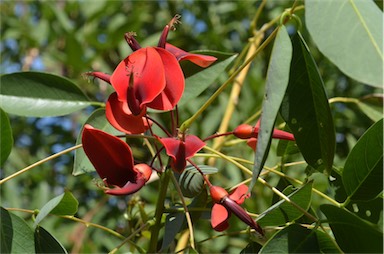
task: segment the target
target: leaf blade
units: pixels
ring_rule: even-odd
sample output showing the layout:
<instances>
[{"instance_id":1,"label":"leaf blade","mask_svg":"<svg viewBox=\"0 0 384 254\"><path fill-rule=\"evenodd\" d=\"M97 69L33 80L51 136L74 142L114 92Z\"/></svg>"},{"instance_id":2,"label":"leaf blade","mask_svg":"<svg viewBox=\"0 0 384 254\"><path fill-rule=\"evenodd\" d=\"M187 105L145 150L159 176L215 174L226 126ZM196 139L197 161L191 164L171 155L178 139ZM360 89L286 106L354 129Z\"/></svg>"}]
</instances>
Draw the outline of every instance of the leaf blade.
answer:
<instances>
[{"instance_id":1,"label":"leaf blade","mask_svg":"<svg viewBox=\"0 0 384 254\"><path fill-rule=\"evenodd\" d=\"M341 249L345 252L350 253L383 253L383 234L377 230L372 226L355 215L343 209L330 205L322 205L320 208L327 218L336 240Z\"/></svg>"},{"instance_id":2,"label":"leaf blade","mask_svg":"<svg viewBox=\"0 0 384 254\"><path fill-rule=\"evenodd\" d=\"M4 110L0 108L0 125L1 123L0 134L1 145L0 152L0 166L3 166L4 162L6 161L8 157L11 152L13 146L13 142L14 142L12 134L12 130L9 119L7 115Z\"/></svg>"},{"instance_id":3,"label":"leaf blade","mask_svg":"<svg viewBox=\"0 0 384 254\"><path fill-rule=\"evenodd\" d=\"M7 113L23 116L45 117L48 116L59 116L68 114L84 108L92 104L91 102L77 86L71 81L65 78L51 74L39 72L18 72L0 76L1 85L0 90L0 105Z\"/></svg>"},{"instance_id":4,"label":"leaf blade","mask_svg":"<svg viewBox=\"0 0 384 254\"><path fill-rule=\"evenodd\" d=\"M305 42L300 33L298 33L292 38L293 48L293 58L291 64L290 78L286 94L280 111L281 115L288 125L295 137L296 142L304 158L309 165L317 169L321 172L325 168L329 173L332 169L333 160L336 141L332 115L331 112L321 76Z\"/></svg>"},{"instance_id":5,"label":"leaf blade","mask_svg":"<svg viewBox=\"0 0 384 254\"><path fill-rule=\"evenodd\" d=\"M382 18L382 13L373 1L360 1L354 0L332 1L324 1L308 0L305 4L305 12L306 24L309 31L320 51L327 57L343 72L347 75L359 81L375 87L382 87L382 79L383 53L381 48L383 23L381 22Z\"/></svg>"},{"instance_id":6,"label":"leaf blade","mask_svg":"<svg viewBox=\"0 0 384 254\"><path fill-rule=\"evenodd\" d=\"M378 194L382 192L383 164L383 118L381 120L372 125L363 135L358 141L351 151L347 158L342 175L343 184L347 194L351 199L358 200L369 200L375 198Z\"/></svg>"},{"instance_id":7,"label":"leaf blade","mask_svg":"<svg viewBox=\"0 0 384 254\"><path fill-rule=\"evenodd\" d=\"M277 115L289 82L290 65L292 57L292 45L290 41L288 33L285 26L281 26L276 36L272 51L267 73L265 98L263 102L261 119L260 124L260 130L257 139L257 148L254 159L252 178L249 188L251 190L255 184L260 173L263 167L267 157L269 149L274 126Z\"/></svg>"}]
</instances>

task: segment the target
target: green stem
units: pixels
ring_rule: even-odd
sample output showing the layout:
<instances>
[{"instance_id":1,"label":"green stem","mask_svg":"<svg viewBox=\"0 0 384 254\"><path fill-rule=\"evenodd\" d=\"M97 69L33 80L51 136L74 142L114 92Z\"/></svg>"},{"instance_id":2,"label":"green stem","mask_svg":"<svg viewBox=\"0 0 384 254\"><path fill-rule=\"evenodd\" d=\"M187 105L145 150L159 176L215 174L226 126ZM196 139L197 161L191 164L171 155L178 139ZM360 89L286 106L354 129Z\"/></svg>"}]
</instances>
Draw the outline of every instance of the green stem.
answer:
<instances>
[{"instance_id":1,"label":"green stem","mask_svg":"<svg viewBox=\"0 0 384 254\"><path fill-rule=\"evenodd\" d=\"M329 101L330 104L338 102L347 103L353 103L358 104L359 102L359 100L355 98L339 97L332 97L334 98L330 98Z\"/></svg>"},{"instance_id":2,"label":"green stem","mask_svg":"<svg viewBox=\"0 0 384 254\"><path fill-rule=\"evenodd\" d=\"M174 185L180 197L182 203L186 218L188 226L190 238L190 244L193 249L195 249L194 233L193 228L192 222L191 218L190 213L187 206L183 196L182 192L178 183L174 175L172 174L171 173L171 178Z\"/></svg>"},{"instance_id":3,"label":"green stem","mask_svg":"<svg viewBox=\"0 0 384 254\"><path fill-rule=\"evenodd\" d=\"M205 103L197 112L188 119L185 121L183 123L180 127L180 132L185 132L194 121L207 109L210 105L224 90L229 84L231 84L236 77L248 64L252 62L257 55L273 40L277 33L279 29L279 27L277 27L263 43L257 49L254 54L247 59L227 80L227 81L222 84L218 89Z\"/></svg>"},{"instance_id":4,"label":"green stem","mask_svg":"<svg viewBox=\"0 0 384 254\"><path fill-rule=\"evenodd\" d=\"M167 189L172 172L170 169L166 170L164 174L162 174L162 178L160 182L160 187L157 204L156 203L155 219L154 217L155 223L151 228L151 236L148 251L148 253L153 253L157 252L157 244L158 240L159 232L161 228L161 221L164 210L164 204L166 196Z\"/></svg>"},{"instance_id":5,"label":"green stem","mask_svg":"<svg viewBox=\"0 0 384 254\"><path fill-rule=\"evenodd\" d=\"M22 169L7 177L1 180L0 181L0 185L23 173L48 161L58 157L64 154L72 151L82 147L82 144L79 144L64 150L58 153L54 154L39 161L27 167Z\"/></svg>"}]
</instances>

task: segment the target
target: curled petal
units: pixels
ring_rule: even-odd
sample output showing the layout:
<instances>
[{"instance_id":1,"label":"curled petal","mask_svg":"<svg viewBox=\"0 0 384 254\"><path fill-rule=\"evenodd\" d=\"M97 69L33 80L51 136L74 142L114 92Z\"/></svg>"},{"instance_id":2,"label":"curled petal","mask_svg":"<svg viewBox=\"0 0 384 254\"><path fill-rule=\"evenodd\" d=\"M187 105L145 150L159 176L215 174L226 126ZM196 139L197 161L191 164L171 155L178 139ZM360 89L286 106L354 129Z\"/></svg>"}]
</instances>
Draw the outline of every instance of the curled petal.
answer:
<instances>
[{"instance_id":1,"label":"curled petal","mask_svg":"<svg viewBox=\"0 0 384 254\"><path fill-rule=\"evenodd\" d=\"M102 179L105 179L106 183L122 187L128 182L135 182L136 180L137 172L134 167L132 152L128 144L118 138L100 130L94 128L87 123L84 127L82 135L82 142L84 151L94 166L97 172Z\"/></svg>"},{"instance_id":2,"label":"curled petal","mask_svg":"<svg viewBox=\"0 0 384 254\"><path fill-rule=\"evenodd\" d=\"M233 200L240 205L241 204L245 201L244 200L250 196L250 194L247 194L248 188L249 187L243 184L239 186L229 195L229 198Z\"/></svg>"},{"instance_id":3,"label":"curled petal","mask_svg":"<svg viewBox=\"0 0 384 254\"><path fill-rule=\"evenodd\" d=\"M118 95L118 99L121 101L127 101L127 96L128 88L130 85L130 79L133 78L133 84L132 91L136 99L140 101L140 107L152 101L164 90L166 83L163 64L160 56L154 48L148 47L139 49L120 62L111 76L111 83Z\"/></svg>"},{"instance_id":4,"label":"curled petal","mask_svg":"<svg viewBox=\"0 0 384 254\"><path fill-rule=\"evenodd\" d=\"M170 52L176 57L178 61L188 60L203 68L210 66L211 64L217 60L217 58L212 56L199 54L195 54L187 52L171 44L167 43L165 49Z\"/></svg>"},{"instance_id":5,"label":"curled petal","mask_svg":"<svg viewBox=\"0 0 384 254\"><path fill-rule=\"evenodd\" d=\"M109 98L106 104L106 116L111 125L118 130L128 134L137 134L144 133L149 127L148 122L145 118L146 111L144 109L141 114L137 116L132 114L126 102L119 101L117 97L117 93L112 93Z\"/></svg>"},{"instance_id":6,"label":"curled petal","mask_svg":"<svg viewBox=\"0 0 384 254\"><path fill-rule=\"evenodd\" d=\"M228 220L230 216L230 214L227 209L223 206L219 204L214 204L211 211L211 224L213 229L220 232L226 230L229 226Z\"/></svg>"},{"instance_id":7,"label":"curled petal","mask_svg":"<svg viewBox=\"0 0 384 254\"><path fill-rule=\"evenodd\" d=\"M187 159L193 156L205 146L205 144L201 139L196 136L192 135L187 135L185 138L185 144L186 148L185 155L186 159Z\"/></svg>"},{"instance_id":8,"label":"curled petal","mask_svg":"<svg viewBox=\"0 0 384 254\"><path fill-rule=\"evenodd\" d=\"M146 181L144 178L138 178L135 183L131 182L127 182L123 187L119 188L109 189L105 191L106 194L119 196L124 195L129 195L134 193L138 191L145 185Z\"/></svg>"},{"instance_id":9,"label":"curled petal","mask_svg":"<svg viewBox=\"0 0 384 254\"><path fill-rule=\"evenodd\" d=\"M90 76L92 76L100 79L110 84L111 83L110 80L111 76L108 74L100 72L89 72L85 73L85 75Z\"/></svg>"},{"instance_id":10,"label":"curled petal","mask_svg":"<svg viewBox=\"0 0 384 254\"><path fill-rule=\"evenodd\" d=\"M239 218L245 223L262 235L264 235L264 233L262 229L239 204L230 198L228 197L227 197L222 201L222 205Z\"/></svg>"},{"instance_id":11,"label":"curled petal","mask_svg":"<svg viewBox=\"0 0 384 254\"><path fill-rule=\"evenodd\" d=\"M164 111L172 110L180 100L184 91L185 83L184 75L179 64L174 56L170 53L164 49L160 48L154 48L157 52L161 59L163 68L164 68L165 80L166 85L159 95L152 101L147 104L148 107L159 110L166 110Z\"/></svg>"},{"instance_id":12,"label":"curled petal","mask_svg":"<svg viewBox=\"0 0 384 254\"><path fill-rule=\"evenodd\" d=\"M164 146L166 150L166 152L172 159L171 164L172 168L178 172L182 172L184 169L186 165L185 150L185 144L181 141L175 138L162 138L160 140Z\"/></svg>"}]
</instances>

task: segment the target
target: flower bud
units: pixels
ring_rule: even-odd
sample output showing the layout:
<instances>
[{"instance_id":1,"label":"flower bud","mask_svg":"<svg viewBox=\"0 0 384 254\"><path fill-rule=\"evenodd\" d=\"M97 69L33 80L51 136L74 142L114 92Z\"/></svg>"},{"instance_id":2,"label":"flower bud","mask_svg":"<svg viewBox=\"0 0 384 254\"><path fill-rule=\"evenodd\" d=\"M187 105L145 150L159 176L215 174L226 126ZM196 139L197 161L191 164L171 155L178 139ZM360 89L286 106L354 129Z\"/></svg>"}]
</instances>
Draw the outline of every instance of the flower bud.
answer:
<instances>
[{"instance_id":1,"label":"flower bud","mask_svg":"<svg viewBox=\"0 0 384 254\"><path fill-rule=\"evenodd\" d=\"M253 126L246 124L242 124L240 125L234 129L233 134L237 137L241 139L249 139L247 138L255 137L255 133L257 136L257 132L256 134L255 129Z\"/></svg>"}]
</instances>

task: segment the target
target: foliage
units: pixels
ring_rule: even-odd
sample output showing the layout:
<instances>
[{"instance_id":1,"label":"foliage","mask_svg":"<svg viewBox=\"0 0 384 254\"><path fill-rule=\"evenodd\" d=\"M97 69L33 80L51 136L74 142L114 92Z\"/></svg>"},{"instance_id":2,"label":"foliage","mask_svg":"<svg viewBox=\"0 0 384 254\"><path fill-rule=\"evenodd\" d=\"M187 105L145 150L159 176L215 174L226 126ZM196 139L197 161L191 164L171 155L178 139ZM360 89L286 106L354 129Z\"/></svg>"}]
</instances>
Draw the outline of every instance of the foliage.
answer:
<instances>
[{"instance_id":1,"label":"foliage","mask_svg":"<svg viewBox=\"0 0 384 254\"><path fill-rule=\"evenodd\" d=\"M167 252L238 253L314 252L335 253L383 253L382 213L383 209L383 84L382 3L369 0L307 1L105 1L93 1L1 2L1 78L0 94L1 136L1 253ZM146 102L143 116L149 129L142 133L130 133L116 128L109 112L117 82L94 72L112 73L121 61L139 49L124 41L124 32L134 32L142 47L155 46L165 24L171 24L167 42L184 50L200 61L218 58L211 66L203 66L186 61L179 61L186 82L181 98L172 98L162 85L149 83L150 89L177 103L177 109L158 110L164 105ZM159 42L159 55L163 62L154 62L149 79L154 79L162 67L168 79L163 86L170 87L179 67L175 59L171 69L166 46ZM113 175L119 170L100 169L100 160L110 158L101 165L119 165L120 144L125 148L122 179ZM138 73L126 76L130 90L141 77ZM220 225L215 230L226 230L216 234L210 223L212 209ZM168 23L176 13L181 14L182 25ZM134 103L120 98L130 110ZM249 186L247 194L236 196L237 190L246 191ZM96 137L98 147L88 147ZM121 190L131 195L113 196ZM150 166L152 177L145 177ZM99 130L89 132L88 125ZM98 150L104 154L89 155ZM85 131L90 139L84 142ZM109 176L102 180L97 174Z\"/></svg>"}]
</instances>

